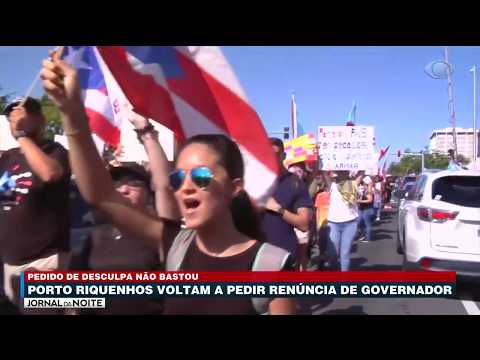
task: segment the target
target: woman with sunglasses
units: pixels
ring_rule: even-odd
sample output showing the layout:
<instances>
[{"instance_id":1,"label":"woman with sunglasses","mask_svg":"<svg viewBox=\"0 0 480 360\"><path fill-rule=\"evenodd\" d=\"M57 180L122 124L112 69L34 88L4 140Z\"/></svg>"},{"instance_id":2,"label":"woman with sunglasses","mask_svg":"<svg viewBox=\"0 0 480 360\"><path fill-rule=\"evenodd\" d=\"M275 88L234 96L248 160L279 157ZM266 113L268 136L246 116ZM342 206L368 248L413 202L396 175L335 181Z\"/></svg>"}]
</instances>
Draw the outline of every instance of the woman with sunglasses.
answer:
<instances>
[{"instance_id":1,"label":"woman with sunglasses","mask_svg":"<svg viewBox=\"0 0 480 360\"><path fill-rule=\"evenodd\" d=\"M170 175L170 183L177 204L194 239L190 244L177 268L183 271L249 271L252 267L263 241L256 214L243 187L244 164L238 146L226 137L218 135L200 135L189 139L179 152L176 164L176 171ZM81 192L85 200L102 210L122 232L147 241L156 248L171 244L178 232L177 228L160 219L141 212L132 207L114 188L93 143L81 97L78 78L75 70L52 54L53 60L45 60L43 64L42 77L45 90L62 112L64 132L68 139L70 161ZM250 298L227 299L223 298L166 298L165 303L165 314L257 314ZM295 314L295 302L287 298L277 298L268 302L269 314ZM283 259L283 270L294 269L291 258L287 252ZM167 201L160 206L170 208L175 204Z\"/></svg>"}]
</instances>

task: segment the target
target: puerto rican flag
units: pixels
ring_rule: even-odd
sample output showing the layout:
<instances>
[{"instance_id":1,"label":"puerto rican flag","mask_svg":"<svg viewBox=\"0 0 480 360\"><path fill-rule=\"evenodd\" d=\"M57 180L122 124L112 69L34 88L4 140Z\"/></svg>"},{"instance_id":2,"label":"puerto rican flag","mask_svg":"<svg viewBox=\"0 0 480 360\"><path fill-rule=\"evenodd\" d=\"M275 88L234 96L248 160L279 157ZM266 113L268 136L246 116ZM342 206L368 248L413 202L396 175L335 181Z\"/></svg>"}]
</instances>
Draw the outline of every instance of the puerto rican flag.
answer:
<instances>
[{"instance_id":1,"label":"puerto rican flag","mask_svg":"<svg viewBox=\"0 0 480 360\"><path fill-rule=\"evenodd\" d=\"M388 147L384 150L382 149L381 148L379 157L378 161L380 161L385 157L389 150L390 146L386 146Z\"/></svg>"},{"instance_id":2,"label":"puerto rican flag","mask_svg":"<svg viewBox=\"0 0 480 360\"><path fill-rule=\"evenodd\" d=\"M381 175L384 179L387 173L386 168L387 164L387 160L385 160L382 168L380 176Z\"/></svg>"},{"instance_id":3,"label":"puerto rican flag","mask_svg":"<svg viewBox=\"0 0 480 360\"><path fill-rule=\"evenodd\" d=\"M348 115L347 120L346 126L355 126L356 116L356 112L357 108L356 103L354 100L352 107L352 108Z\"/></svg>"},{"instance_id":4,"label":"puerto rican flag","mask_svg":"<svg viewBox=\"0 0 480 360\"><path fill-rule=\"evenodd\" d=\"M261 204L265 202L273 189L278 172L278 166L273 151L262 123L254 109L249 103L234 73L218 47L209 47L185 46L181 47L161 46L97 46L96 50L100 56L100 66L105 74L110 73L121 91L137 113L157 121L173 131L179 142L198 134L225 134L237 142L242 152L245 164L245 185L247 192Z\"/></svg>"},{"instance_id":5,"label":"puerto rican flag","mask_svg":"<svg viewBox=\"0 0 480 360\"><path fill-rule=\"evenodd\" d=\"M98 51L95 46L65 46L63 59L71 65L78 71L82 95L91 130L94 135L94 139L98 147L98 140L95 135L104 142L115 147L119 144L120 139L121 113L121 107L118 99L109 96L107 89L106 77L101 67L102 60L99 56Z\"/></svg>"}]
</instances>

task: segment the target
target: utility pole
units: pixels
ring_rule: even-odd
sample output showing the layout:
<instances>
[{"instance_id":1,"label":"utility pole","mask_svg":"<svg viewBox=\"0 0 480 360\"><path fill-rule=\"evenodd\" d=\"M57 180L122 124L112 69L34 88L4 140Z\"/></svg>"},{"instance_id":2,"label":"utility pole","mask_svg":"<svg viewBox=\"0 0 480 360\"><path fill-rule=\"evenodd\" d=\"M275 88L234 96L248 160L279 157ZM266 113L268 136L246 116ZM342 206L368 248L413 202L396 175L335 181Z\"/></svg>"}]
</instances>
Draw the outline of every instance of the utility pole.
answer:
<instances>
[{"instance_id":1,"label":"utility pole","mask_svg":"<svg viewBox=\"0 0 480 360\"><path fill-rule=\"evenodd\" d=\"M477 160L478 152L478 143L477 145L478 139L476 122L477 114L476 116L477 104L477 74L476 76L477 68L475 64L470 71L474 72L473 73L473 156L472 160L474 168L476 169Z\"/></svg>"},{"instance_id":2,"label":"utility pole","mask_svg":"<svg viewBox=\"0 0 480 360\"><path fill-rule=\"evenodd\" d=\"M421 172L424 172L425 168L425 158L423 150L421 153L422 157L421 156L422 163L421 168Z\"/></svg>"},{"instance_id":3,"label":"utility pole","mask_svg":"<svg viewBox=\"0 0 480 360\"><path fill-rule=\"evenodd\" d=\"M447 66L447 70L448 92L449 99L448 106L450 114L450 120L452 128L453 143L455 159L456 159L458 155L457 150L456 124L456 120L454 104L453 90L452 69L448 59L448 47L446 45L444 55L444 61Z\"/></svg>"}]
</instances>

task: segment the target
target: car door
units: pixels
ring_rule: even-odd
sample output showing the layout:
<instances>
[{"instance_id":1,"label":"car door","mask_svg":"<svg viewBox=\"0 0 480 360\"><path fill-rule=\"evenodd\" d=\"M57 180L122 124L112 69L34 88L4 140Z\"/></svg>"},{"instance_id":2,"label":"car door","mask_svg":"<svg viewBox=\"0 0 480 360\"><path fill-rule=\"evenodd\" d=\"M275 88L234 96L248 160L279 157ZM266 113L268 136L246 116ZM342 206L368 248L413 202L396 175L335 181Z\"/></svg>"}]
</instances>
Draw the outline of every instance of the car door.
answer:
<instances>
[{"instance_id":1,"label":"car door","mask_svg":"<svg viewBox=\"0 0 480 360\"><path fill-rule=\"evenodd\" d=\"M408 197L404 204L404 237L405 235L404 244L404 250L406 247L407 259L409 258L409 254L418 252L421 242L428 243L430 236L430 223L421 220L418 215L418 211L422 206L422 201L427 181L427 176L424 175L419 177L412 191L408 193Z\"/></svg>"},{"instance_id":2,"label":"car door","mask_svg":"<svg viewBox=\"0 0 480 360\"><path fill-rule=\"evenodd\" d=\"M407 209L410 207L410 203L414 198L414 193L416 188L417 183L411 188L409 192L405 192L402 190L398 190L400 191L399 195L403 195L398 198L399 203L398 208L398 229L401 242L403 246L405 239L403 238L404 232L405 218L407 213Z\"/></svg>"},{"instance_id":3,"label":"car door","mask_svg":"<svg viewBox=\"0 0 480 360\"><path fill-rule=\"evenodd\" d=\"M433 249L444 252L476 255L480 254L480 176L446 176L435 180L432 184L432 204L430 212L431 220L431 245Z\"/></svg>"},{"instance_id":4,"label":"car door","mask_svg":"<svg viewBox=\"0 0 480 360\"><path fill-rule=\"evenodd\" d=\"M397 215L398 217L398 232L400 237L400 241L403 243L404 240L402 236L403 236L404 222L406 211L406 205L408 201L408 196L407 199L403 200L398 199L399 202Z\"/></svg>"}]
</instances>

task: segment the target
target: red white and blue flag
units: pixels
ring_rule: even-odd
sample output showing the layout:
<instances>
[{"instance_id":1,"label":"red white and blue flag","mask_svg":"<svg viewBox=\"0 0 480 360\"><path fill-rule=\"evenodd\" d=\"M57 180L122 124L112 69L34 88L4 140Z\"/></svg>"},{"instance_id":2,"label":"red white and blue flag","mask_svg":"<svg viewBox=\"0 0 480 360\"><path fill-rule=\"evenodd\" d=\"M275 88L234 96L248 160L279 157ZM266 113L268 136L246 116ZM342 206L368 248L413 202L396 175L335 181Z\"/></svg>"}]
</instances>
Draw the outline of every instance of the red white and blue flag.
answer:
<instances>
[{"instance_id":1,"label":"red white and blue flag","mask_svg":"<svg viewBox=\"0 0 480 360\"><path fill-rule=\"evenodd\" d=\"M356 103L354 100L352 107L352 108L348 115L347 119L346 126L355 126L356 118L356 112L357 108Z\"/></svg>"},{"instance_id":2,"label":"red white and blue flag","mask_svg":"<svg viewBox=\"0 0 480 360\"><path fill-rule=\"evenodd\" d=\"M386 168L387 160L386 156L389 150L390 146L388 146L384 149L380 149L380 152L378 160L378 164L380 164L381 160L385 158L384 163L382 169L380 169L380 165L379 165L377 174L383 177L385 177L386 173Z\"/></svg>"},{"instance_id":3,"label":"red white and blue flag","mask_svg":"<svg viewBox=\"0 0 480 360\"><path fill-rule=\"evenodd\" d=\"M380 175L384 178L385 178L387 174L386 169L387 164L387 160L385 160L382 168L381 173Z\"/></svg>"},{"instance_id":4,"label":"red white and blue flag","mask_svg":"<svg viewBox=\"0 0 480 360\"><path fill-rule=\"evenodd\" d=\"M382 149L381 148L379 157L378 161L380 162L382 159L383 158L385 157L389 150L390 146L386 146L388 147L384 150Z\"/></svg>"},{"instance_id":5,"label":"red white and blue flag","mask_svg":"<svg viewBox=\"0 0 480 360\"><path fill-rule=\"evenodd\" d=\"M119 106L114 104L108 92L106 80L101 67L101 60L95 47L89 46L68 46L64 48L64 55L63 59L71 65L77 70L79 77L81 89L87 115L89 119L89 123L93 133L106 143L116 147L119 143L120 139L120 131L121 119L119 115Z\"/></svg>"},{"instance_id":6,"label":"red white and blue flag","mask_svg":"<svg viewBox=\"0 0 480 360\"><path fill-rule=\"evenodd\" d=\"M249 103L241 86L227 61L218 47L175 46L100 46L91 48L99 66L105 76L103 83L108 90L103 94L121 93L131 105L136 112L160 123L173 131L179 142L198 134L225 134L237 142L242 152L245 164L245 186L250 195L260 203L264 202L273 188L278 172L278 167L273 151L262 123L254 109ZM114 110L117 99L110 103L110 114L106 102L102 116L108 121L101 133L105 135L111 132L115 134L119 127ZM112 84L117 87L113 91Z\"/></svg>"}]
</instances>

